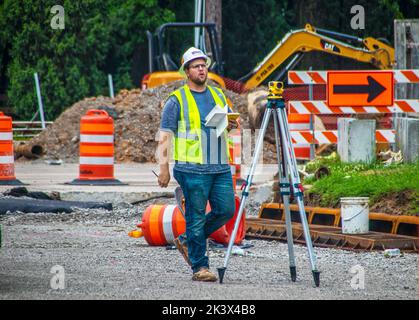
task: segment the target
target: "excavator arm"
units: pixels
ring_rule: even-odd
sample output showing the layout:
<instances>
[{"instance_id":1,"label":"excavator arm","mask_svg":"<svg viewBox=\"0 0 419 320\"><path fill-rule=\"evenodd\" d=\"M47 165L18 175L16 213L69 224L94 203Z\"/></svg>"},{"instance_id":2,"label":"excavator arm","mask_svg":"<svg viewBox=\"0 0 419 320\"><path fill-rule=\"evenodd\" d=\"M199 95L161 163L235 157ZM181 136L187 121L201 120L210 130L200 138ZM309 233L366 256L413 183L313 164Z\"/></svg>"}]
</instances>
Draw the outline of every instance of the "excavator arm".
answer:
<instances>
[{"instance_id":1,"label":"excavator arm","mask_svg":"<svg viewBox=\"0 0 419 320\"><path fill-rule=\"evenodd\" d=\"M370 37L362 39L347 35L320 29L317 31L352 40L355 40L362 43L364 47L356 47L332 38L326 35L318 33L310 24L307 24L304 29L297 30L289 32L261 62L248 74L245 83L245 91L257 87L285 62L289 58L294 56L291 62L283 69L281 74L285 74L289 70L298 62L302 54L312 51L319 51L356 60L362 62L369 63L379 69L391 69L394 64L394 49L390 46L376 39Z\"/></svg>"}]
</instances>

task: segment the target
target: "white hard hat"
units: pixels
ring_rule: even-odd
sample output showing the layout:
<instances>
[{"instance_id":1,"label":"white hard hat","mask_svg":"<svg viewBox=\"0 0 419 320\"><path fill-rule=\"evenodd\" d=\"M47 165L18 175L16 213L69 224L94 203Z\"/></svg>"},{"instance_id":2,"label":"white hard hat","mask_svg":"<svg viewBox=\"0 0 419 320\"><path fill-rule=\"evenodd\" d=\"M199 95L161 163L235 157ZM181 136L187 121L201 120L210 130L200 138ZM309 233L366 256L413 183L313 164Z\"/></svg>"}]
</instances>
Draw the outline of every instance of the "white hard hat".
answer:
<instances>
[{"instance_id":1,"label":"white hard hat","mask_svg":"<svg viewBox=\"0 0 419 320\"><path fill-rule=\"evenodd\" d=\"M197 48L193 47L191 47L184 53L181 62L181 66L179 70L180 73L184 76L186 75L184 69L185 65L186 65L193 60L198 59L205 59L208 68L211 64L211 60L208 56L203 53L203 51Z\"/></svg>"}]
</instances>

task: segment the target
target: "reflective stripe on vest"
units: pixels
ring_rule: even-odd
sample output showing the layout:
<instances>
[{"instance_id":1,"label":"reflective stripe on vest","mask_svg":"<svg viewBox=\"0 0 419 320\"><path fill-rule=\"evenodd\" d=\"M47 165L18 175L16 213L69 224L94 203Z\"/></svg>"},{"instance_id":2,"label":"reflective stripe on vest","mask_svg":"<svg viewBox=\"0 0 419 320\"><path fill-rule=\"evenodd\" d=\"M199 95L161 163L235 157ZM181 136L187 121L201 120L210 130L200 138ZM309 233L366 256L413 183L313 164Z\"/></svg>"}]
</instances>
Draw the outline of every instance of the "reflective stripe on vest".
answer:
<instances>
[{"instance_id":1,"label":"reflective stripe on vest","mask_svg":"<svg viewBox=\"0 0 419 320\"><path fill-rule=\"evenodd\" d=\"M170 94L176 96L180 106L180 120L178 124L178 132L176 137L173 137L174 153L174 159L181 162L204 163L203 158L202 142L201 125L201 121L198 107L194 98L188 86L183 86ZM218 88L208 86L208 87L216 105L219 105L222 109L226 104L226 99L222 91ZM225 129L224 133L225 147L225 151L229 160L229 155L227 141L227 134Z\"/></svg>"}]
</instances>

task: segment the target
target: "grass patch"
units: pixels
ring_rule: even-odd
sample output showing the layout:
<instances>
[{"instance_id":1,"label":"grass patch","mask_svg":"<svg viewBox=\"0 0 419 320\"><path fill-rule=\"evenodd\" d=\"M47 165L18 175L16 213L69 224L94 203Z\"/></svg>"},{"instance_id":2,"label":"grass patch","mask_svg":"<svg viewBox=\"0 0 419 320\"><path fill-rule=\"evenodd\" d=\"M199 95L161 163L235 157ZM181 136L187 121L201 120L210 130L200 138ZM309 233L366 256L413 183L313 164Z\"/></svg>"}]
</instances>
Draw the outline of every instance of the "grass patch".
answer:
<instances>
[{"instance_id":1,"label":"grass patch","mask_svg":"<svg viewBox=\"0 0 419 320\"><path fill-rule=\"evenodd\" d=\"M22 141L23 142L28 141L32 139L32 137L25 137L17 136L13 135L13 141L20 141L18 142Z\"/></svg>"},{"instance_id":2,"label":"grass patch","mask_svg":"<svg viewBox=\"0 0 419 320\"><path fill-rule=\"evenodd\" d=\"M307 192L321 195L320 201L320 205L334 207L338 206L341 197L369 197L371 205L391 194L407 191L411 191L413 195L413 199L409 205L409 213L415 213L419 212L419 162L412 164L402 164L386 166L380 163L368 164L359 163L353 164L341 163L337 157L330 157L309 163L306 167L306 172L313 172L322 166L328 167L331 174L318 180L312 177L304 181L305 184L311 184L314 186Z\"/></svg>"}]
</instances>

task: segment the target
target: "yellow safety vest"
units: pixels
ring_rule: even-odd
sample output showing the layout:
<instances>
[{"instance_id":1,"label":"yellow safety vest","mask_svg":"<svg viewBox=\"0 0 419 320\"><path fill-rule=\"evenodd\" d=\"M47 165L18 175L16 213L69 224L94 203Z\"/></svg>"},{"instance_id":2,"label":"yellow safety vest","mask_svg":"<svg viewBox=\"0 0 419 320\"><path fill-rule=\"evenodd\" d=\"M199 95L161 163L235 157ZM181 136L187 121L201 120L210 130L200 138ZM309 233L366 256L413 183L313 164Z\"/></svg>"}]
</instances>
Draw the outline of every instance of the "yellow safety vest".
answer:
<instances>
[{"instance_id":1,"label":"yellow safety vest","mask_svg":"<svg viewBox=\"0 0 419 320\"><path fill-rule=\"evenodd\" d=\"M195 100L188 86L185 85L171 93L170 96L174 95L178 100L180 107L180 120L178 124L177 136L173 137L174 151L174 159L178 161L203 164L202 135L200 114ZM223 107L227 104L227 100L221 89L209 86L208 87L216 105ZM224 132L224 138L226 145L226 149L227 159L230 159L229 146L227 135L227 129Z\"/></svg>"}]
</instances>

